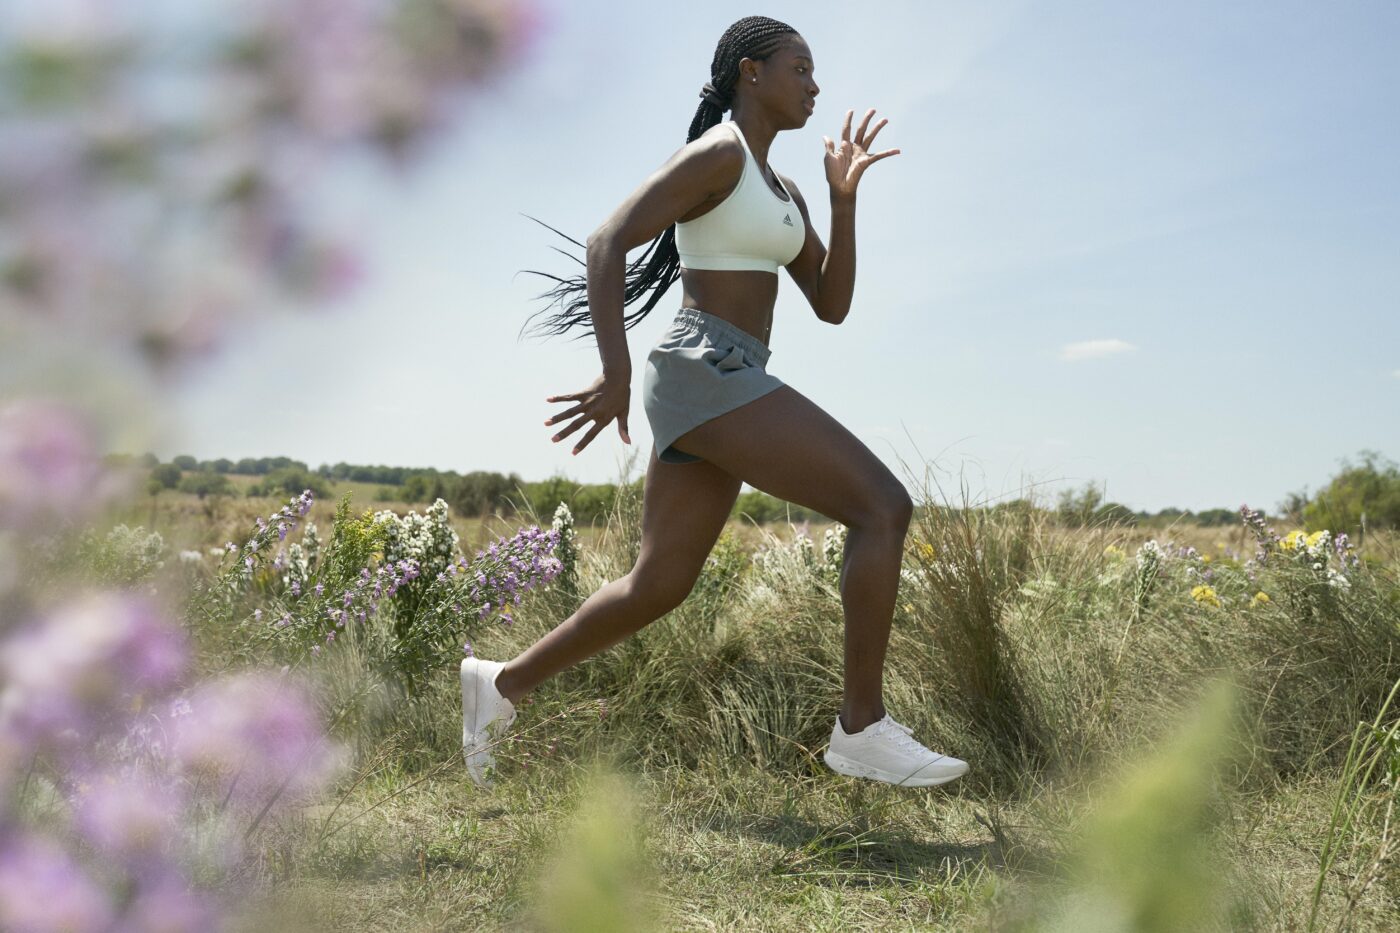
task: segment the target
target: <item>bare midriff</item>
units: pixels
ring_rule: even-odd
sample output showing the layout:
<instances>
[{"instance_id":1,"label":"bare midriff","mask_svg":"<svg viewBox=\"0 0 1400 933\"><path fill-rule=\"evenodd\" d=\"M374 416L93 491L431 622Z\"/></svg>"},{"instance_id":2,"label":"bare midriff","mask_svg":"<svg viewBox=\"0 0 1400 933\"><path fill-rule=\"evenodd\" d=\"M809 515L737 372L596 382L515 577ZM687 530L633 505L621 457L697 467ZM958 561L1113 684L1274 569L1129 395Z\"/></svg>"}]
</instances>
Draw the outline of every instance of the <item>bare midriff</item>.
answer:
<instances>
[{"instance_id":1,"label":"bare midriff","mask_svg":"<svg viewBox=\"0 0 1400 933\"><path fill-rule=\"evenodd\" d=\"M724 320L759 339L764 345L768 346L778 288L778 274L756 270L720 270L682 269L681 282L683 289L682 307L696 309Z\"/></svg>"}]
</instances>

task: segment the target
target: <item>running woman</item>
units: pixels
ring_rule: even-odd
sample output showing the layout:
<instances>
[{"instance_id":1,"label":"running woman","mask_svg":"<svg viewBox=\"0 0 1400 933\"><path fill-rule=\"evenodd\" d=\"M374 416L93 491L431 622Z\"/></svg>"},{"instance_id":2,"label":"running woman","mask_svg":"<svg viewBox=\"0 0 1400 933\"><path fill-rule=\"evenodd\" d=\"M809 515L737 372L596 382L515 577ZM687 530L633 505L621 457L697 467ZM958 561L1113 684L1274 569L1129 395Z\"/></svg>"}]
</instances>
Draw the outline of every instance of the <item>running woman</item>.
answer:
<instances>
[{"instance_id":1,"label":"running woman","mask_svg":"<svg viewBox=\"0 0 1400 933\"><path fill-rule=\"evenodd\" d=\"M556 443L588 426L573 448L575 456L613 421L627 444L632 363L624 332L652 309L678 277L683 285L681 308L645 360L642 402L655 439L645 478L640 555L629 573L594 592L577 611L513 660L464 659L461 666L466 764L474 781L489 784L493 761L488 747L512 725L520 699L549 677L613 645L679 606L690 592L734 505L742 483L828 516L848 527L840 581L844 620L844 695L823 760L838 773L908 786L940 785L967 772L967 762L929 750L887 712L882 699L882 676L912 501L905 487L861 441L810 400L766 371L779 267L785 267L821 322L840 325L850 312L855 276L855 209L858 184L869 166L900 151L870 149L886 119L871 126L872 108L852 134L853 111L847 111L839 141L823 136L832 219L829 250L813 228L805 200L792 181L767 165L775 134L805 127L819 95L812 50L791 25L755 15L733 23L720 38L685 145L639 186L586 240L586 274L556 281L549 294L563 309L546 322L552 334L592 321L603 373L586 389L546 398L569 406L544 422L547 426L573 419L551 438ZM648 292L651 296L629 320L623 310ZM646 253L628 265L627 252L649 242Z\"/></svg>"}]
</instances>

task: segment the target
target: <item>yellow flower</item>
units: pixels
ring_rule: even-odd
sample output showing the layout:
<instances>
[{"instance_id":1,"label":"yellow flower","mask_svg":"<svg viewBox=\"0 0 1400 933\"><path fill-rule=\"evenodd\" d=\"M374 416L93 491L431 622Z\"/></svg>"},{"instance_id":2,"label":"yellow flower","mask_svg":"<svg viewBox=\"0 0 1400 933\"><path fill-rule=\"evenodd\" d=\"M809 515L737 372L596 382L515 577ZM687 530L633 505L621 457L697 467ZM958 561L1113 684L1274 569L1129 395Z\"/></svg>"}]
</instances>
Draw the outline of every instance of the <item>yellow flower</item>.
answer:
<instances>
[{"instance_id":1,"label":"yellow flower","mask_svg":"<svg viewBox=\"0 0 1400 933\"><path fill-rule=\"evenodd\" d=\"M930 543L921 541L919 543L919 552L923 559L932 561L936 554L936 550Z\"/></svg>"},{"instance_id":2,"label":"yellow flower","mask_svg":"<svg viewBox=\"0 0 1400 933\"><path fill-rule=\"evenodd\" d=\"M1300 529L1290 532L1280 543L1280 547L1285 550L1294 550L1300 547L1307 537L1306 532Z\"/></svg>"},{"instance_id":3,"label":"yellow flower","mask_svg":"<svg viewBox=\"0 0 1400 933\"><path fill-rule=\"evenodd\" d=\"M1215 590L1210 585L1199 585L1192 588L1191 593L1192 598L1197 602L1217 608L1221 607L1221 603Z\"/></svg>"},{"instance_id":4,"label":"yellow flower","mask_svg":"<svg viewBox=\"0 0 1400 933\"><path fill-rule=\"evenodd\" d=\"M1260 591L1254 595L1251 601L1251 606L1260 606L1269 603L1271 600L1267 593Z\"/></svg>"},{"instance_id":5,"label":"yellow flower","mask_svg":"<svg viewBox=\"0 0 1400 933\"><path fill-rule=\"evenodd\" d=\"M1209 564L1213 559L1211 555L1202 553L1200 556L1202 563Z\"/></svg>"},{"instance_id":6,"label":"yellow flower","mask_svg":"<svg viewBox=\"0 0 1400 933\"><path fill-rule=\"evenodd\" d=\"M1316 548L1319 542L1328 534L1327 530L1320 530L1307 536L1307 546L1310 548Z\"/></svg>"},{"instance_id":7,"label":"yellow flower","mask_svg":"<svg viewBox=\"0 0 1400 933\"><path fill-rule=\"evenodd\" d=\"M1104 549L1103 555L1107 558L1114 561L1123 559L1127 555L1124 550L1116 545L1111 544Z\"/></svg>"},{"instance_id":8,"label":"yellow flower","mask_svg":"<svg viewBox=\"0 0 1400 933\"><path fill-rule=\"evenodd\" d=\"M913 604L907 603L903 605L906 612L913 612L914 608Z\"/></svg>"}]
</instances>

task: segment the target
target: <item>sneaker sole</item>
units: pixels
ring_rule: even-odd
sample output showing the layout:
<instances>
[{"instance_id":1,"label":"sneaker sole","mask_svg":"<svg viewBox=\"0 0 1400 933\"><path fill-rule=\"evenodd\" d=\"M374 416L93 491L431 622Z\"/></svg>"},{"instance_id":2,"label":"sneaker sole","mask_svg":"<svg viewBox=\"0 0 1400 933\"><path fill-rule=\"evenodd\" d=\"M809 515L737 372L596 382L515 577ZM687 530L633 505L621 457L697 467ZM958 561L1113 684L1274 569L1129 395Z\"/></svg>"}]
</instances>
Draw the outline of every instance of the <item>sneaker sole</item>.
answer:
<instances>
[{"instance_id":1,"label":"sneaker sole","mask_svg":"<svg viewBox=\"0 0 1400 933\"><path fill-rule=\"evenodd\" d=\"M930 774L922 772L902 778L894 773L882 770L847 758L841 755L828 751L824 756L824 761L833 771L848 776L871 779L900 786L917 787L937 786L954 780L966 773L970 768L965 764L954 773Z\"/></svg>"}]
</instances>

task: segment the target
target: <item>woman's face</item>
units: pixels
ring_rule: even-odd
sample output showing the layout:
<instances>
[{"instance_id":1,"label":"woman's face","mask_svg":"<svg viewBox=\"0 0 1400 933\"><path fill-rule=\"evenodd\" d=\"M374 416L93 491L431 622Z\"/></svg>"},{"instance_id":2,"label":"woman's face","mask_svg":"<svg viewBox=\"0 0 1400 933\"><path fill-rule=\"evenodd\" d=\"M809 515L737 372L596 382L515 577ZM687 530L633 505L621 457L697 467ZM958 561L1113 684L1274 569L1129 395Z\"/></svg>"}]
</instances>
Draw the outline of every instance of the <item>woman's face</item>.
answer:
<instances>
[{"instance_id":1,"label":"woman's face","mask_svg":"<svg viewBox=\"0 0 1400 933\"><path fill-rule=\"evenodd\" d=\"M766 60L751 62L758 83L750 83L752 91L774 117L780 128L798 128L803 127L813 112L816 96L820 90L813 77L814 64L811 50L800 36L794 35Z\"/></svg>"}]
</instances>

